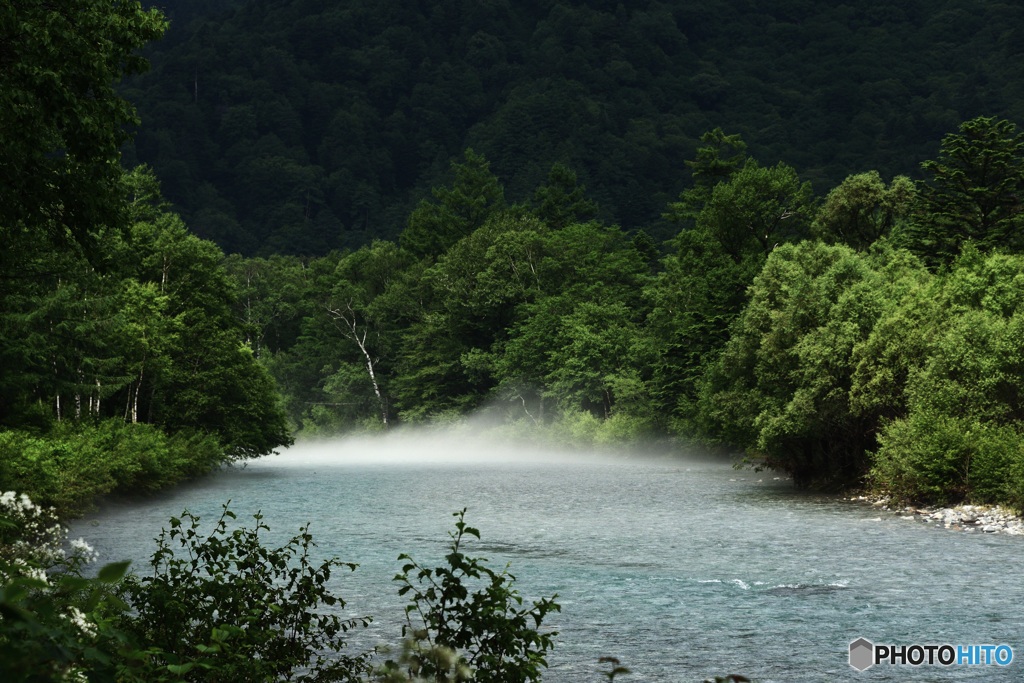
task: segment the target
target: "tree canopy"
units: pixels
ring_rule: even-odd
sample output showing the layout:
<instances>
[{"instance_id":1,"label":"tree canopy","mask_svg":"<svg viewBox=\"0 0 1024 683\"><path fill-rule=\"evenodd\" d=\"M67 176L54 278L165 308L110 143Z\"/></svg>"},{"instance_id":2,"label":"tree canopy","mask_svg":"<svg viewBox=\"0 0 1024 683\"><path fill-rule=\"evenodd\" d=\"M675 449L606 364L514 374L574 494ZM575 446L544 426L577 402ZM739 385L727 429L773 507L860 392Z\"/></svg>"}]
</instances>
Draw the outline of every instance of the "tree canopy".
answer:
<instances>
[{"instance_id":1,"label":"tree canopy","mask_svg":"<svg viewBox=\"0 0 1024 683\"><path fill-rule=\"evenodd\" d=\"M1015 124L1005 120L998 121L993 117L979 117L961 124L958 133L950 133L943 139L940 159L927 161L921 165L929 176L919 183L918 196L920 207L912 233L914 248L932 263L948 263L956 257L964 244L971 242L983 249L999 247L1015 251L1024 250L1024 204L1020 201L1024 188L1024 133L1018 132Z\"/></svg>"},{"instance_id":2,"label":"tree canopy","mask_svg":"<svg viewBox=\"0 0 1024 683\"><path fill-rule=\"evenodd\" d=\"M598 208L593 217L632 233L642 228L659 243L674 236L675 228L660 216L681 192L720 178L691 173L686 162L705 163L695 152L709 143L701 137L718 129L743 138L750 149L723 150L723 163L740 151L771 165L784 161L823 195L849 175L877 170L882 178L921 177L920 161L935 157L936 141L962 122L983 114L1019 120L1023 7L995 0L912 2L803 3L655 0L628 3L520 2L509 3L449 2L443 8L417 3L309 0L210 3L210 13L194 14L195 3L178 0L169 10L187 12L187 19L172 24L166 40L150 49L154 70L125 83L122 92L137 105L145 124L128 155L155 168L173 205L198 235L216 241L227 253L315 255L399 236L422 199L432 203L431 188L454 187L450 162L460 163L467 147L487 158L510 203L527 203L556 163L572 170Z\"/></svg>"},{"instance_id":3,"label":"tree canopy","mask_svg":"<svg viewBox=\"0 0 1024 683\"><path fill-rule=\"evenodd\" d=\"M138 48L163 33L163 15L131 1L63 0L42 3L17 1L0 9L0 323L0 488L28 491L65 513L82 509L89 499L115 490L154 490L232 460L263 455L292 441L272 378L243 343L244 330L234 316L235 290L222 265L223 253L216 245L195 237L161 197L159 182L145 166L127 172L121 167L120 149L137 120L132 106L113 89L117 79L147 67Z\"/></svg>"},{"instance_id":4,"label":"tree canopy","mask_svg":"<svg viewBox=\"0 0 1024 683\"><path fill-rule=\"evenodd\" d=\"M0 234L5 242L18 238L21 231L45 234L54 244L76 244L95 256L95 231L99 225L122 229L126 224L121 183L120 148L129 138L128 127L139 124L134 107L117 93L114 86L122 77L145 71L149 63L137 53L143 45L160 37L167 25L158 10L143 10L137 1L111 3L98 0L12 0L0 8L0 224Z\"/></svg>"}]
</instances>

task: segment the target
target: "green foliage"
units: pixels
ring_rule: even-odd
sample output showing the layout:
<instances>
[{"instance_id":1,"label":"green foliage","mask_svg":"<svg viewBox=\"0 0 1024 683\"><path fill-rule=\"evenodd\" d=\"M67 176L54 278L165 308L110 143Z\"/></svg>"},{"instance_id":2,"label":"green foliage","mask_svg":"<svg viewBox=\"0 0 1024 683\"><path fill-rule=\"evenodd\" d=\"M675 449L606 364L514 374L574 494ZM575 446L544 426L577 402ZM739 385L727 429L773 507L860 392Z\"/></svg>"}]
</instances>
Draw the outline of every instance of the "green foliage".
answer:
<instances>
[{"instance_id":1,"label":"green foliage","mask_svg":"<svg viewBox=\"0 0 1024 683\"><path fill-rule=\"evenodd\" d=\"M497 357L493 365L499 394L523 402L523 409L543 422L546 398L567 414L583 409L605 418L620 410L635 408L644 392L645 347L641 324L644 312L640 293L649 271L643 257L618 229L589 223L569 225L558 231L541 234L535 245L528 245L531 268L525 279L536 287L517 309L507 337L492 348Z\"/></svg>"},{"instance_id":2,"label":"green foliage","mask_svg":"<svg viewBox=\"0 0 1024 683\"><path fill-rule=\"evenodd\" d=\"M122 595L133 610L118 625L144 647L139 656L128 662L124 672L126 680L151 681L174 674L176 680L199 681L292 681L355 681L368 670L366 654L346 655L342 651L347 630L368 624L370 618L344 619L317 611L320 606L341 608L345 604L326 587L334 569L357 567L334 558L318 563L312 554L315 546L307 525L281 548L265 548L259 533L269 531L257 512L254 527L229 530L229 521L236 518L226 505L213 530L205 538L199 530L199 518L186 511L161 532L151 564L153 575L126 578Z\"/></svg>"},{"instance_id":3,"label":"green foliage","mask_svg":"<svg viewBox=\"0 0 1024 683\"><path fill-rule=\"evenodd\" d=\"M407 229L402 233L400 240L402 248L417 257L440 255L461 238L468 235L486 223L489 217L505 208L504 192L496 177L489 171L489 163L480 155L474 153L472 149L466 149L464 164L451 164L456 177L453 188L442 187L433 189L434 203L423 200L410 216Z\"/></svg>"},{"instance_id":4,"label":"green foliage","mask_svg":"<svg viewBox=\"0 0 1024 683\"><path fill-rule=\"evenodd\" d=\"M725 181L715 185L709 198L697 217L697 229L707 232L722 245L725 252L738 262L752 254L768 255L777 245L802 239L807 233L816 212L810 182L801 183L794 169L781 162L774 167L762 168L752 160Z\"/></svg>"},{"instance_id":5,"label":"green foliage","mask_svg":"<svg viewBox=\"0 0 1024 683\"><path fill-rule=\"evenodd\" d=\"M907 237L908 247L925 257L930 265L950 264L965 243L972 242L982 249L1001 248L1016 252L1024 248L1024 216L1019 198L1024 188L1024 133L1019 133L1013 123L993 117L979 117L962 123L958 132L945 135L939 160L925 161L921 166L930 176L919 184L919 213Z\"/></svg>"},{"instance_id":6,"label":"green foliage","mask_svg":"<svg viewBox=\"0 0 1024 683\"><path fill-rule=\"evenodd\" d=\"M883 320L865 352L863 378L879 374L867 364L868 353L901 326L904 348L917 350L873 362L894 368L863 395L877 395L879 386L890 386L905 406L881 431L872 476L875 484L905 499L942 502L965 500L1020 503L1020 476L1024 462L1020 445L1024 412L1024 386L1022 382L1024 313L1019 287L1024 281L1024 261L1019 256L983 255L969 247L947 275L934 279L929 290L910 292L890 320ZM910 318L902 311L916 307L928 312L920 318ZM931 300L931 307L914 306L921 297Z\"/></svg>"},{"instance_id":7,"label":"green foliage","mask_svg":"<svg viewBox=\"0 0 1024 683\"><path fill-rule=\"evenodd\" d=\"M750 258L738 263L725 252L720 243L704 230L682 230L673 241L674 252L663 260L664 269L643 291L651 312L644 323L656 356L653 362L651 393L659 408L667 413L670 427L675 433L695 434L696 400L705 368L715 360L728 339L731 322L740 314L747 300L746 290L762 266L761 258Z\"/></svg>"},{"instance_id":8,"label":"green foliage","mask_svg":"<svg viewBox=\"0 0 1024 683\"><path fill-rule=\"evenodd\" d=\"M525 607L507 567L499 573L488 568L484 559L465 556L462 547L465 536L479 537L479 531L464 524L465 509L459 512L444 566L428 570L403 554L404 570L394 578L412 601L406 610L406 636L399 657L371 668L370 653L347 655L343 650L348 629L369 624L370 618L344 620L317 610L321 605L341 609L345 603L327 589L333 569L357 567L334 559L316 563L308 524L281 548L264 548L260 532L270 532L257 512L254 529L232 528L235 517L226 504L214 530L204 538L197 517L186 511L161 532L151 563L153 576L127 574L129 562L108 564L86 579L85 568L96 556L84 540L66 541L67 532L51 511L35 505L25 494L0 493L0 676L11 683L54 681L178 682L183 681L375 681L381 683L454 683L458 681L539 681L556 633L540 631L543 620L551 611L561 611L554 595ZM600 674L611 681L630 672L613 656L598 660L609 667ZM418 616L424 628L413 627L413 613ZM747 681L738 675L723 680Z\"/></svg>"},{"instance_id":9,"label":"green foliage","mask_svg":"<svg viewBox=\"0 0 1024 683\"><path fill-rule=\"evenodd\" d=\"M71 542L67 551L67 529L60 525L53 510L38 506L26 495L9 491L0 495L0 676L4 681L19 682L98 680L115 680L116 656L122 648L123 633L113 627L112 620L125 606L112 594L112 586L124 576L128 563L122 562L102 567L95 578L83 578L84 567L95 559L92 549L80 539Z\"/></svg>"},{"instance_id":10,"label":"green foliage","mask_svg":"<svg viewBox=\"0 0 1024 683\"><path fill-rule=\"evenodd\" d=\"M453 514L457 519L455 532L448 532L451 540L445 566L426 568L403 553L398 559L408 561L394 580L401 584L399 595L410 595L410 604L406 608L408 623L403 630L405 634L424 631L426 643L451 648L461 652L478 680L516 683L540 680L542 669L548 667L544 654L553 647L554 632L540 632L541 623L548 613L562 609L555 601L556 595L533 602L531 607L523 607L523 599L512 586L516 578L506 568L498 573L486 566L486 559L466 556L462 549L465 536L480 537L479 531L464 523L464 510ZM425 657L415 659L409 672L425 677L446 676L451 667L450 663ZM420 625L414 625L411 617L415 614Z\"/></svg>"},{"instance_id":11,"label":"green foliage","mask_svg":"<svg viewBox=\"0 0 1024 683\"><path fill-rule=\"evenodd\" d=\"M404 419L423 419L451 409L463 411L478 405L496 385L494 367L498 346L507 338L520 306L536 297L541 283L546 227L531 215L516 211L503 213L454 245L434 265L423 272L418 283L419 307L414 311L405 334L397 371L395 394Z\"/></svg>"},{"instance_id":12,"label":"green foliage","mask_svg":"<svg viewBox=\"0 0 1024 683\"><path fill-rule=\"evenodd\" d=\"M799 484L858 482L877 456L901 463L896 430L942 416L967 420L975 433L1016 428L1016 397L1009 344L968 337L989 330L993 339L1005 339L997 318L1011 318L1024 289L1013 259L986 258L970 246L948 275L935 276L910 252L895 248L915 235L906 212L922 207L906 177L885 185L876 171L847 177L818 211L808 185L785 163L766 168L745 157L742 140L715 130L693 164L696 187L672 207L683 226L659 270L652 268L654 245L640 235L630 240L618 228L569 220L579 189L566 169L556 168L538 202L556 198L543 221L520 206L495 211L484 223L432 257L414 260L388 242L291 266L300 334L265 361L291 386L304 382L292 404L307 430L390 424L389 420L451 420L488 403L514 425L595 446L667 431L746 451L794 474ZM972 478L971 486L950 483L949 498L1015 495L1009 481ZM971 369L973 386L945 368ZM961 346L980 350L977 362L955 352ZM799 241L811 232L833 244ZM1013 454L991 460L1016 468ZM253 272L242 261L239 274Z\"/></svg>"},{"instance_id":13,"label":"green foliage","mask_svg":"<svg viewBox=\"0 0 1024 683\"><path fill-rule=\"evenodd\" d=\"M706 145L697 149L696 159L684 162L690 169L694 186L680 194L679 201L668 205L669 211L663 217L674 224L685 221L693 222L711 198L714 188L720 183L729 181L744 165L746 158L746 145L738 134L726 135L720 127L703 134L700 139Z\"/></svg>"},{"instance_id":14,"label":"green foliage","mask_svg":"<svg viewBox=\"0 0 1024 683\"><path fill-rule=\"evenodd\" d=\"M578 184L576 173L560 163L555 163L548 174L547 185L538 188L534 195L534 214L551 228L560 229L572 223L586 222L596 217L597 211L597 204L585 198L585 187Z\"/></svg>"},{"instance_id":15,"label":"green foliage","mask_svg":"<svg viewBox=\"0 0 1024 683\"><path fill-rule=\"evenodd\" d=\"M403 641L401 652L397 660L388 660L382 665L375 667L372 680L378 683L451 683L474 680L473 672L456 651L450 648L426 642L426 633L421 631Z\"/></svg>"},{"instance_id":16,"label":"green foliage","mask_svg":"<svg viewBox=\"0 0 1024 683\"><path fill-rule=\"evenodd\" d=\"M133 268L125 274L143 286L130 286L125 292L145 294L160 306L148 305L143 310L152 317L152 329L129 327L127 336L137 344L144 343L135 353L134 380L129 386L127 414L134 421L145 419L172 429L186 427L218 432L230 458L253 457L271 452L275 447L289 443L284 413L278 407L272 381L242 342L244 331L231 313L237 297L221 263L223 255L217 247L190 234L178 216L161 209L162 200L150 172L144 169L130 177L137 190L133 210L140 219L132 225L131 241L123 248L134 255ZM144 402L147 392L151 398L148 405Z\"/></svg>"},{"instance_id":17,"label":"green foliage","mask_svg":"<svg viewBox=\"0 0 1024 683\"><path fill-rule=\"evenodd\" d=\"M157 424L167 431L198 430L217 434L227 459L258 456L291 442L271 379L242 342L244 330L230 312L236 296L220 262L223 256L216 246L192 236L177 216L164 210L156 180L148 169L137 169L124 178L132 193L130 213L134 221L125 236L104 232L101 239L109 263L103 273L92 269L80 256L60 253L39 257L39 275L8 293L6 319L0 346L18 363L10 370L19 390L0 406L0 420L12 427L28 421L24 415L43 403L53 408L45 414L50 421L101 419L120 416L125 422Z\"/></svg>"},{"instance_id":18,"label":"green foliage","mask_svg":"<svg viewBox=\"0 0 1024 683\"><path fill-rule=\"evenodd\" d=\"M840 245L807 242L775 249L751 287L750 302L733 327L732 336L704 379L698 412L712 434L726 443L742 446L768 466L790 471L797 484L855 482L869 470L872 484L902 499L931 502L1004 502L1020 500L1019 474L1022 470L1021 427L1024 412L1022 300L1018 284L1024 281L1024 264L1018 256L983 255L971 246L942 277L929 273L917 259L880 241L865 255Z\"/></svg>"},{"instance_id":19,"label":"green foliage","mask_svg":"<svg viewBox=\"0 0 1024 683\"><path fill-rule=\"evenodd\" d=\"M158 10L143 11L137 1L63 0L44 3L16 1L0 8L0 189L4 198L0 213L0 425L0 444L7 453L0 477L69 513L83 508L92 497L113 491L148 491L203 472L221 460L264 454L291 441L270 379L241 345L241 333L230 312L233 294L221 268L222 252L190 235L178 217L168 211L153 173L142 166L126 174L119 166L120 148L129 138L128 127L137 123L132 106L115 94L113 85L121 76L143 71L148 63L134 52L162 34L166 23Z\"/></svg>"},{"instance_id":20,"label":"green foliage","mask_svg":"<svg viewBox=\"0 0 1024 683\"><path fill-rule=\"evenodd\" d=\"M325 392L345 398L355 408L348 413L354 418L373 419L386 428L391 421L391 401L386 383L387 371L394 362L397 333L387 302L388 291L408 260L395 244L387 242L374 243L340 259L331 278L331 289L319 301L318 317L328 321L337 337L344 341L344 346L337 350L337 372L325 380ZM364 401L352 400L365 395Z\"/></svg>"},{"instance_id":21,"label":"green foliage","mask_svg":"<svg viewBox=\"0 0 1024 683\"><path fill-rule=\"evenodd\" d=\"M146 123L131 154L155 167L188 224L229 252L315 255L397 237L429 188L448 184L448 164L470 146L492 162L492 171L504 180L509 202L527 203L557 162L575 170L600 207L599 219L632 232L641 227L661 241L673 231L659 216L688 186L687 165L705 132L720 125L746 139L755 158L786 160L823 192L857 170L877 168L885 178L915 174L943 134L981 111L1011 118L1021 112L1019 45L1015 32L1024 17L1018 4L989 0L900 4L877 0L854 3L755 3L740 11L727 0L614 3L532 2L485 4L457 0L439 10L434 5L284 0L255 8L238 1L227 11L174 22L166 40L152 49L153 71L126 84L123 93L137 104Z\"/></svg>"},{"instance_id":22,"label":"green foliage","mask_svg":"<svg viewBox=\"0 0 1024 683\"><path fill-rule=\"evenodd\" d=\"M0 487L24 492L43 505L54 506L61 516L80 513L97 498L112 493L133 494L153 492L207 472L222 462L224 455L217 438L185 429L169 436L154 426L143 424L125 424L122 419L103 420L95 425L64 423L41 435L18 430L0 431Z\"/></svg>"},{"instance_id":23,"label":"green foliage","mask_svg":"<svg viewBox=\"0 0 1024 683\"><path fill-rule=\"evenodd\" d=\"M846 244L861 252L878 240L891 234L896 226L901 223L909 216L916 191L912 182L906 176L896 176L887 188L876 171L848 176L841 184L829 192L811 227L811 234L827 242Z\"/></svg>"},{"instance_id":24,"label":"green foliage","mask_svg":"<svg viewBox=\"0 0 1024 683\"><path fill-rule=\"evenodd\" d=\"M130 138L126 127L139 124L133 106L117 95L113 86L122 76L145 71L149 63L136 53L143 45L161 36L167 24L158 9L143 10L135 0L111 4L100 0L58 0L42 3L32 0L12 0L0 8L0 177L0 236L5 244L29 234L45 235L60 248L82 247L94 258L99 254L95 240L97 226L125 227L127 217L121 200L120 146ZM5 268L10 254L0 260Z\"/></svg>"},{"instance_id":25,"label":"green foliage","mask_svg":"<svg viewBox=\"0 0 1024 683\"><path fill-rule=\"evenodd\" d=\"M771 250L781 243L798 239L805 233L814 209L808 183L800 183L793 169L781 164L769 169L761 168L752 158L745 161L745 145L736 134L727 136L718 128L701 138L709 145L699 149L696 161L688 162L694 173L694 188L683 193L680 203L672 204L666 218L683 224L683 229L672 241L673 252L663 260L664 269L643 293L651 309L646 322L648 337L646 347L654 369L648 391L660 409L666 413L669 430L691 438L699 432L701 418L697 400L707 369L715 361L729 337L731 325L747 303L747 290Z\"/></svg>"},{"instance_id":26,"label":"green foliage","mask_svg":"<svg viewBox=\"0 0 1024 683\"><path fill-rule=\"evenodd\" d=\"M966 500L982 503L1006 502L1021 510L1020 477L1024 470L1024 436L1019 426L1003 426L971 416L950 415L928 407L914 408L908 417L888 424L879 436L879 448L871 472L873 482L899 499L940 504L956 503Z\"/></svg>"},{"instance_id":27,"label":"green foliage","mask_svg":"<svg viewBox=\"0 0 1024 683\"><path fill-rule=\"evenodd\" d=\"M307 285L308 263L296 257L279 256L245 259L235 254L224 259L223 264L227 276L235 286L236 293L234 311L242 326L244 343L250 347L258 360L264 361L294 345L299 335L304 311L302 298Z\"/></svg>"},{"instance_id":28,"label":"green foliage","mask_svg":"<svg viewBox=\"0 0 1024 683\"><path fill-rule=\"evenodd\" d=\"M610 416L614 405L621 405L625 399L643 403L642 398L629 394L642 394L643 390L639 385L634 389L628 388L629 378L639 378L638 355L634 347L641 332L629 310L620 302L602 304L584 300L575 305L571 312L561 317L559 329L551 342L549 360L551 369L546 378L550 383L550 393L569 408L579 406L598 413L606 419Z\"/></svg>"},{"instance_id":29,"label":"green foliage","mask_svg":"<svg viewBox=\"0 0 1024 683\"><path fill-rule=\"evenodd\" d=\"M865 450L872 447L878 416L852 410L850 397L858 347L867 338L889 303L887 295L901 278L913 275L914 263L885 248L865 257L844 246L829 246L813 241L784 246L774 250L751 288L750 302L738 320L720 358L711 368L701 396L702 413L714 435L767 458L767 464L790 472L799 486L818 480L854 481L865 471Z\"/></svg>"}]
</instances>

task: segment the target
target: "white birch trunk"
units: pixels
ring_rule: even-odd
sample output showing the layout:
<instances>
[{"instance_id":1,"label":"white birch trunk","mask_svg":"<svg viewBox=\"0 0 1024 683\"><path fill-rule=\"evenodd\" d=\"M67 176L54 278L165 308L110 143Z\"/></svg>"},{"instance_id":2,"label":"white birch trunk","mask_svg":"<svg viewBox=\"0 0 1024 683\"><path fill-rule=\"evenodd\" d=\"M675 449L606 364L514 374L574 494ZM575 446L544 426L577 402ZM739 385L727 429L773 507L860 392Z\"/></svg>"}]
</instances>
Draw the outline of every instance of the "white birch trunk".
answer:
<instances>
[{"instance_id":1,"label":"white birch trunk","mask_svg":"<svg viewBox=\"0 0 1024 683\"><path fill-rule=\"evenodd\" d=\"M387 404L381 393L375 377L374 360L369 353L365 343L367 335L367 328L363 329L361 337L359 333L356 315L349 301L346 305L347 312L340 309L331 309L328 305L327 310L335 321L335 326L347 336L353 339L364 356L369 377L380 408L383 423L386 428L389 426ZM344 322L344 327L337 325L338 321Z\"/></svg>"}]
</instances>

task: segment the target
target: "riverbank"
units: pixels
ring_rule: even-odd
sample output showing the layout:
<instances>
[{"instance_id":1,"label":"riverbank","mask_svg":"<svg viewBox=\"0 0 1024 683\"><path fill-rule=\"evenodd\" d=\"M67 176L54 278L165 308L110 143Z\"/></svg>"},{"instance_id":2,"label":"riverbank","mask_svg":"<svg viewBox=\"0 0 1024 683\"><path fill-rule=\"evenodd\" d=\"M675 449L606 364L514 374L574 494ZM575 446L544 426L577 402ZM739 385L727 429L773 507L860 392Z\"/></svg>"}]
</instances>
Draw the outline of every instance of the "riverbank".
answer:
<instances>
[{"instance_id":1,"label":"riverbank","mask_svg":"<svg viewBox=\"0 0 1024 683\"><path fill-rule=\"evenodd\" d=\"M935 506L901 506L895 503L887 496L875 498L862 495L856 495L842 498L846 501L868 505L901 518L929 524L941 528L988 534L1024 535L1024 518L1005 506L974 505L964 504L949 507Z\"/></svg>"}]
</instances>

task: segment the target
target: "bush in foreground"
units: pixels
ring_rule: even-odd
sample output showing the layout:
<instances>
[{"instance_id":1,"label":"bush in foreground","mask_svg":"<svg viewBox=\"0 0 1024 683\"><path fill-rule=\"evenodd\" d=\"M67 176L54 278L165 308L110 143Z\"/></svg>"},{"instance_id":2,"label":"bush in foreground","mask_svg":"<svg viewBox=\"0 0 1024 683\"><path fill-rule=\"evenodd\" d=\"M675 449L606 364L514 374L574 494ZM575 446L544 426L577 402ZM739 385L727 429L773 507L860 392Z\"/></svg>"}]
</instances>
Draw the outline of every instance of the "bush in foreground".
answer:
<instances>
[{"instance_id":1,"label":"bush in foreground","mask_svg":"<svg viewBox=\"0 0 1024 683\"><path fill-rule=\"evenodd\" d=\"M461 549L464 536L480 536L459 511L444 565L430 570L409 558L395 580L403 585L399 593L410 595L403 648L398 659L371 668L372 653L342 654L348 629L369 623L369 618L343 619L317 611L320 605L343 607L345 603L326 589L333 568L356 568L335 558L317 563L310 560L314 544L307 526L280 548L265 548L259 536L269 530L257 512L254 528L228 529L235 516L226 506L209 535L199 533L199 518L186 511L161 532L151 562L152 576L126 576L128 561L107 565L93 579L82 576L95 554L83 540L66 543L67 532L50 508L39 508L25 494L0 493L0 679L6 682L79 681L163 682L182 681L372 681L376 683L454 683L458 681L539 681L556 633L539 630L546 613L561 610L553 595L524 607L507 567L498 573L487 567L485 559L466 556ZM630 672L613 657L602 657L600 674L610 680ZM715 681L747 681L740 675Z\"/></svg>"}]
</instances>

